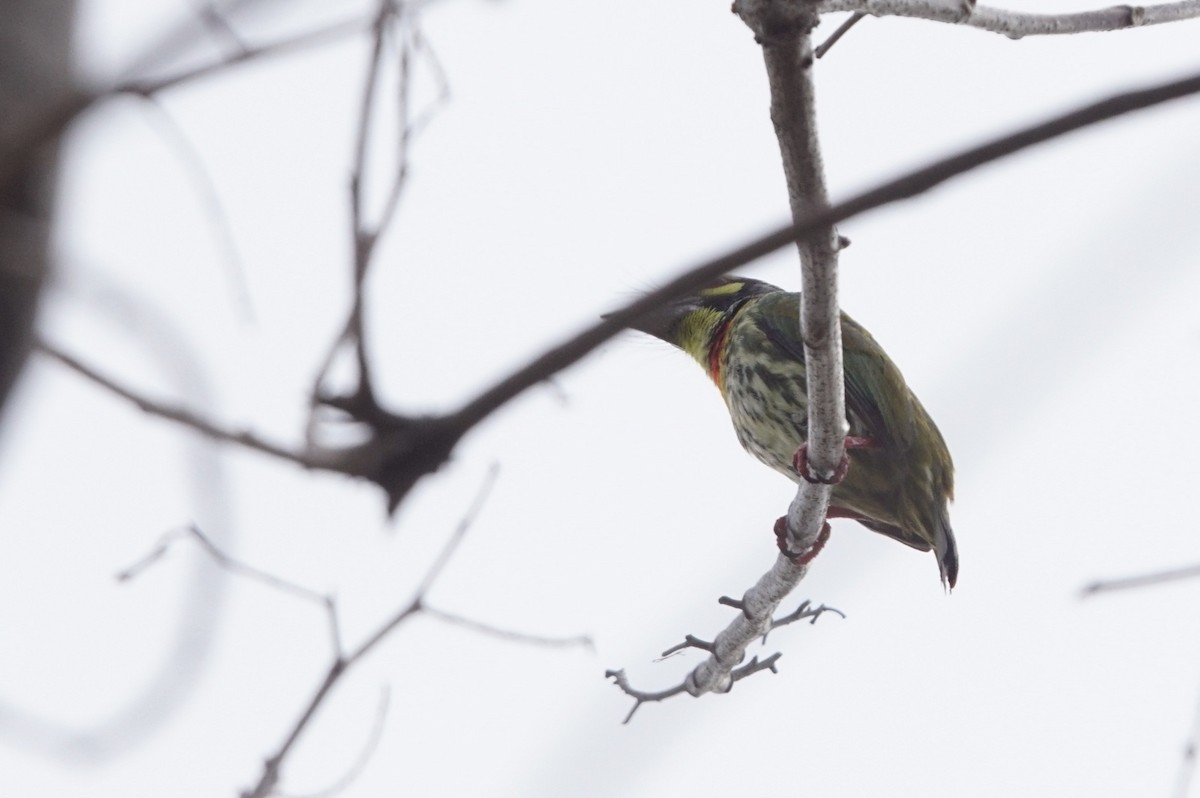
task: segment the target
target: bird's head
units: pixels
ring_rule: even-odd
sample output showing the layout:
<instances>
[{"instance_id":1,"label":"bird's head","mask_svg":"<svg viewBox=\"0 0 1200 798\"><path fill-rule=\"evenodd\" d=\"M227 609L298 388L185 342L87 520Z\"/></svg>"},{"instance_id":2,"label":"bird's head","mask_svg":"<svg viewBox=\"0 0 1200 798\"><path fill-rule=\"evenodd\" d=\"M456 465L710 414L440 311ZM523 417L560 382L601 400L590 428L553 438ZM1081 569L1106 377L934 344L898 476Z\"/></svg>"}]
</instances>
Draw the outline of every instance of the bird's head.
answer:
<instances>
[{"instance_id":1,"label":"bird's head","mask_svg":"<svg viewBox=\"0 0 1200 798\"><path fill-rule=\"evenodd\" d=\"M707 365L713 345L719 333L740 307L753 298L779 291L777 287L758 280L729 275L717 278L692 293L676 299L631 325L633 329L649 334L674 345L690 354L703 365Z\"/></svg>"}]
</instances>

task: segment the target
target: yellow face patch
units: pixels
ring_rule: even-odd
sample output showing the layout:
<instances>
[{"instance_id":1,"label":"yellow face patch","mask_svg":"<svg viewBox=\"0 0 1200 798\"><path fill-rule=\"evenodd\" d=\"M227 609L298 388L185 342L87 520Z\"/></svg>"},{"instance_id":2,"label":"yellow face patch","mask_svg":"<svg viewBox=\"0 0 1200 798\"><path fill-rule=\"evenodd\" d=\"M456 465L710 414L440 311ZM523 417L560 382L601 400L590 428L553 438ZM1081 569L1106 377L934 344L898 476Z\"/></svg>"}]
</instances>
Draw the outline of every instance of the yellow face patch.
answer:
<instances>
[{"instance_id":1,"label":"yellow face patch","mask_svg":"<svg viewBox=\"0 0 1200 798\"><path fill-rule=\"evenodd\" d=\"M735 281L721 285L701 290L699 295L707 297L730 295L740 292L744 287L744 283Z\"/></svg>"},{"instance_id":2,"label":"yellow face patch","mask_svg":"<svg viewBox=\"0 0 1200 798\"><path fill-rule=\"evenodd\" d=\"M682 319L676 333L678 341L678 346L707 368L708 346L714 330L722 318L722 313L712 309L702 308L692 312Z\"/></svg>"}]
</instances>

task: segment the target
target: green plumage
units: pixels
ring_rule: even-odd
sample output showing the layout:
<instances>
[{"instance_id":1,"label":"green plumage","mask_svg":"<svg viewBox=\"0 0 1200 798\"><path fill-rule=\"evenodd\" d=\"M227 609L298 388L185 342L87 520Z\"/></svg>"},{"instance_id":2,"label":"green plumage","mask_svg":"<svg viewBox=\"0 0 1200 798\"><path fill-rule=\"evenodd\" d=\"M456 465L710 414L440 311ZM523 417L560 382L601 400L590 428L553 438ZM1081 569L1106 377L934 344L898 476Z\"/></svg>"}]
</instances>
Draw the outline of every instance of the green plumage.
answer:
<instances>
[{"instance_id":1,"label":"green plumage","mask_svg":"<svg viewBox=\"0 0 1200 798\"><path fill-rule=\"evenodd\" d=\"M851 517L873 530L918 549L936 551L943 580L951 587L955 585L959 560L946 506L953 495L953 466L949 451L937 428L896 367L872 336L850 317L842 313L846 409L850 436L871 439L872 447L848 449L851 464L846 477L834 487L829 517ZM793 466L795 452L806 441L807 405L804 353L798 330L800 296L750 278L725 277L660 312L636 327L686 350L706 369L723 394L738 438L745 449L766 464L797 482L802 479Z\"/></svg>"}]
</instances>

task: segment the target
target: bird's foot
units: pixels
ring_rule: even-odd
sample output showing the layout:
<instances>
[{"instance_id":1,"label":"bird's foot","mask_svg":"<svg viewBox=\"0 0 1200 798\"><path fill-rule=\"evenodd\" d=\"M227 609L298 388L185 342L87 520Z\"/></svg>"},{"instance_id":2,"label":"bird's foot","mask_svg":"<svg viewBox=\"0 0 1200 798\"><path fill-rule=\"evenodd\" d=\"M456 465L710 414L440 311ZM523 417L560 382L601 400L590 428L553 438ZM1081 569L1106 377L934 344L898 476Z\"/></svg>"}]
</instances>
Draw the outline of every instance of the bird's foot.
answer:
<instances>
[{"instance_id":1,"label":"bird's foot","mask_svg":"<svg viewBox=\"0 0 1200 798\"><path fill-rule=\"evenodd\" d=\"M795 452L793 458L793 468L807 483L835 485L840 483L845 477L848 472L850 462L847 452L843 451L841 460L835 468L833 474L827 478L813 474L809 465L807 453L808 444L804 441ZM872 438L853 436L847 436L844 441L844 449L863 448L876 448L876 443Z\"/></svg>"},{"instance_id":2,"label":"bird's foot","mask_svg":"<svg viewBox=\"0 0 1200 798\"><path fill-rule=\"evenodd\" d=\"M780 552L795 565L805 565L812 561L822 549L829 538L831 533L831 528L828 522L824 522L815 542L804 551L797 553L792 552L788 547L788 537L787 516L782 516L775 523L774 530Z\"/></svg>"}]
</instances>

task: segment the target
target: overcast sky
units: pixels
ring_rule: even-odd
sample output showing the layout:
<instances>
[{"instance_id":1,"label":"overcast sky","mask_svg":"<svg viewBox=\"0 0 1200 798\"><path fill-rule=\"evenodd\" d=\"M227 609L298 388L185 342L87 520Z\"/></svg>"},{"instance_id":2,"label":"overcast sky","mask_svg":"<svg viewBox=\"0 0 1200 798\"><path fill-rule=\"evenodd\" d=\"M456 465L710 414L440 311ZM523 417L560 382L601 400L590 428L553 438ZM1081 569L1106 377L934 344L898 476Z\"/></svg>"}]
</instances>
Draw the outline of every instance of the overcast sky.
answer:
<instances>
[{"instance_id":1,"label":"overcast sky","mask_svg":"<svg viewBox=\"0 0 1200 798\"><path fill-rule=\"evenodd\" d=\"M479 427L390 521L371 487L204 443L109 396L53 363L34 360L6 415L0 448L0 795L229 796L253 783L317 686L331 653L320 607L217 570L195 545L180 544L133 582L114 575L154 549L164 532L194 521L239 559L338 599L344 638L353 646L404 603L496 463L501 470L487 503L430 599L437 606L499 627L548 636L591 635L595 650L518 646L420 617L400 629L339 687L287 764L281 788L307 795L341 779L369 742L385 688L388 709L374 754L344 796L655 796L773 792L822 796L1170 796L1200 693L1199 582L1079 600L1085 582L1195 563L1196 424L1200 388L1200 99L1125 118L991 165L917 199L843 224L842 305L886 346L942 429L956 460L960 586L945 596L934 560L843 520L788 608L806 597L847 613L775 632L760 653L782 652L779 669L738 684L732 694L646 705L623 727L630 703L602 674L619 666L647 690L672 685L701 660L696 652L654 661L687 633L711 638L730 618L716 597L742 594L775 559L772 526L795 487L739 450L717 391L686 356L629 332ZM412 149L411 180L369 282L371 346L382 395L399 412L445 411L641 290L783 221L787 206L759 49L726 2L457 2L428 4L419 25L449 87L449 99ZM114 100L81 119L67 137L57 240L59 271L40 324L46 337L128 384L285 443L299 441L311 379L345 315L350 277L347 184L368 39L363 37L247 66L164 93L161 112L131 99ZM920 20L866 19L817 64L818 112L828 178L835 199L959 147L1084 102L1196 70L1200 22L1105 34L1020 40ZM92 0L80 10L80 74L97 83L117 74L190 8L185 2ZM274 2L234 22L247 41L263 42L368 8L368 3ZM175 138L181 130L216 190L239 267ZM792 290L800 283L796 256L784 251L746 270ZM438 94L432 62L419 60L415 91L422 104ZM1062 0L1053 11L1095 7Z\"/></svg>"}]
</instances>

